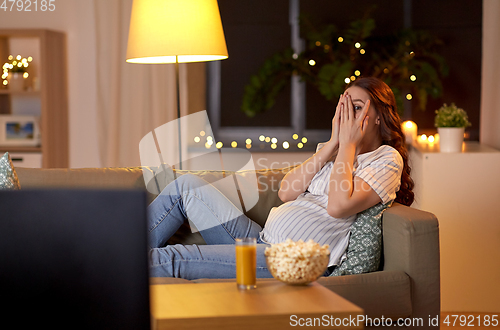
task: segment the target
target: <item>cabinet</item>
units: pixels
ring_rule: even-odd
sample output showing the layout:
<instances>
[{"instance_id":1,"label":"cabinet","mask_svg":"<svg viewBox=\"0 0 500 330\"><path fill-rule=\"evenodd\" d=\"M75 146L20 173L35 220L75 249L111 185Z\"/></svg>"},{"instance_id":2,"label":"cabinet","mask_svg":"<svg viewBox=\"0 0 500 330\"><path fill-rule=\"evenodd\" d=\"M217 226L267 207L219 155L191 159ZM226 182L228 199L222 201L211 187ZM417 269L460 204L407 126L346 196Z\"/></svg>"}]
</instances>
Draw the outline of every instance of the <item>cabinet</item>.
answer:
<instances>
[{"instance_id":1,"label":"cabinet","mask_svg":"<svg viewBox=\"0 0 500 330\"><path fill-rule=\"evenodd\" d=\"M435 214L439 221L441 280L441 310L459 312L500 312L500 211L499 207L500 187L500 151L475 142L465 142L461 153L440 153L438 147L431 148L419 145L412 147L410 154L410 165L412 169L412 177L415 182L415 202L412 206Z\"/></svg>"},{"instance_id":2,"label":"cabinet","mask_svg":"<svg viewBox=\"0 0 500 330\"><path fill-rule=\"evenodd\" d=\"M45 168L68 168L69 158L68 125L68 108L66 46L66 39L64 34L60 32L42 29L0 29L0 66L7 62L9 54L15 56L19 54L24 57L32 56L33 60L28 69L30 76L25 83L24 90L13 90L7 86L0 85L0 115L28 115L38 117L38 122L40 134L40 144L36 146L12 146L0 145L0 153L8 152L17 159L31 159L27 162L24 160L24 166L34 166L38 164ZM22 162L19 166L23 166Z\"/></svg>"}]
</instances>

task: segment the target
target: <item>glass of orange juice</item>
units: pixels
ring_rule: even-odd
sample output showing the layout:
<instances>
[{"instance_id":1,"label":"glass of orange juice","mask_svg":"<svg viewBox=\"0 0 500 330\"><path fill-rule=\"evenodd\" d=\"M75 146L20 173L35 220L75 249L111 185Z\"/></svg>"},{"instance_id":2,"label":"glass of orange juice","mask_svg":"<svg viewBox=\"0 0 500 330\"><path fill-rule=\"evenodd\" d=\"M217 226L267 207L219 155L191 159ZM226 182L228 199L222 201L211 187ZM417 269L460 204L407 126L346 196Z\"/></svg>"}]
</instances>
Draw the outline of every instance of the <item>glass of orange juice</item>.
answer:
<instances>
[{"instance_id":1,"label":"glass of orange juice","mask_svg":"<svg viewBox=\"0 0 500 330\"><path fill-rule=\"evenodd\" d=\"M256 289L256 238L236 238L235 246L236 252L236 276L237 288L246 290L251 289Z\"/></svg>"}]
</instances>

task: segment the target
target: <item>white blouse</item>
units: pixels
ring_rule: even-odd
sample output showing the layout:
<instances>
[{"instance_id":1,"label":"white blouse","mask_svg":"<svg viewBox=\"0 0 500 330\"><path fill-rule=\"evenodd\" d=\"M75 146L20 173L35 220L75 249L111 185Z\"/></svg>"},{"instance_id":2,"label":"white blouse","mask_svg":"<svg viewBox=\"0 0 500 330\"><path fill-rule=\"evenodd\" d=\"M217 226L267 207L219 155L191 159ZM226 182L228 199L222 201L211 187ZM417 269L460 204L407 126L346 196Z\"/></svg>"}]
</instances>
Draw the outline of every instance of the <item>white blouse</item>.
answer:
<instances>
[{"instance_id":1,"label":"white blouse","mask_svg":"<svg viewBox=\"0 0 500 330\"><path fill-rule=\"evenodd\" d=\"M305 241L311 239L320 244L328 244L330 252L330 266L339 264L348 244L350 227L356 218L357 214L344 218L334 218L327 213L328 197L330 178L334 163L330 161L314 176L307 190L296 199L271 210L264 228L260 233L260 238L265 242L274 244L282 242L289 238L295 241L301 239ZM378 149L357 156L354 165L353 176L357 176L367 182L370 186L380 197L383 204L392 203L400 186L400 181L403 165L403 161L399 152L389 145L382 145ZM318 150L325 144L319 144Z\"/></svg>"}]
</instances>

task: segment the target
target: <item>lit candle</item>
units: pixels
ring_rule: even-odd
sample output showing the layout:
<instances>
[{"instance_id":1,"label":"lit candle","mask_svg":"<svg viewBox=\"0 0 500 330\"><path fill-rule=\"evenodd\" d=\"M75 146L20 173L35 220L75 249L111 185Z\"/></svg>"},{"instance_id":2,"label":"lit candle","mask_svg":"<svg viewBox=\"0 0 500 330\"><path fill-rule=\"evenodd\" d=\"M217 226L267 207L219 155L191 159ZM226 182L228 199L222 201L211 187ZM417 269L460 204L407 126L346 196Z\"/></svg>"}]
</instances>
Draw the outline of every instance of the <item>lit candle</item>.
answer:
<instances>
[{"instance_id":1,"label":"lit candle","mask_svg":"<svg viewBox=\"0 0 500 330\"><path fill-rule=\"evenodd\" d=\"M412 121L404 121L402 125L402 129L404 136L405 134L405 139L407 144L412 144L414 140L415 141L416 141L417 135L417 125Z\"/></svg>"},{"instance_id":2,"label":"lit candle","mask_svg":"<svg viewBox=\"0 0 500 330\"><path fill-rule=\"evenodd\" d=\"M427 140L428 140L428 147L432 150L434 149L435 145L435 137L432 135L430 135Z\"/></svg>"}]
</instances>

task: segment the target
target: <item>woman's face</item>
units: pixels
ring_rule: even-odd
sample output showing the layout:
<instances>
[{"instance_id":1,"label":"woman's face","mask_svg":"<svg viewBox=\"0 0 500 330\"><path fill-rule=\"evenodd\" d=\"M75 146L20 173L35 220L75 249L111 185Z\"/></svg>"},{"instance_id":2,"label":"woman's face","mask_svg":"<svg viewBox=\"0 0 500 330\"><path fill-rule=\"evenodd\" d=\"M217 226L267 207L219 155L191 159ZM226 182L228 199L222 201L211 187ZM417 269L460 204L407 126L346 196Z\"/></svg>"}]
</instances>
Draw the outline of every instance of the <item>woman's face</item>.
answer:
<instances>
[{"instance_id":1,"label":"woman's face","mask_svg":"<svg viewBox=\"0 0 500 330\"><path fill-rule=\"evenodd\" d=\"M367 112L368 120L366 129L365 136L366 141L370 141L377 137L379 133L379 126L381 125L376 124L377 120L380 120L379 116L377 113L368 93L362 88L357 86L352 86L345 91L350 95L352 100L355 117L357 118L361 112L365 105L368 100L370 100L370 107Z\"/></svg>"}]
</instances>

